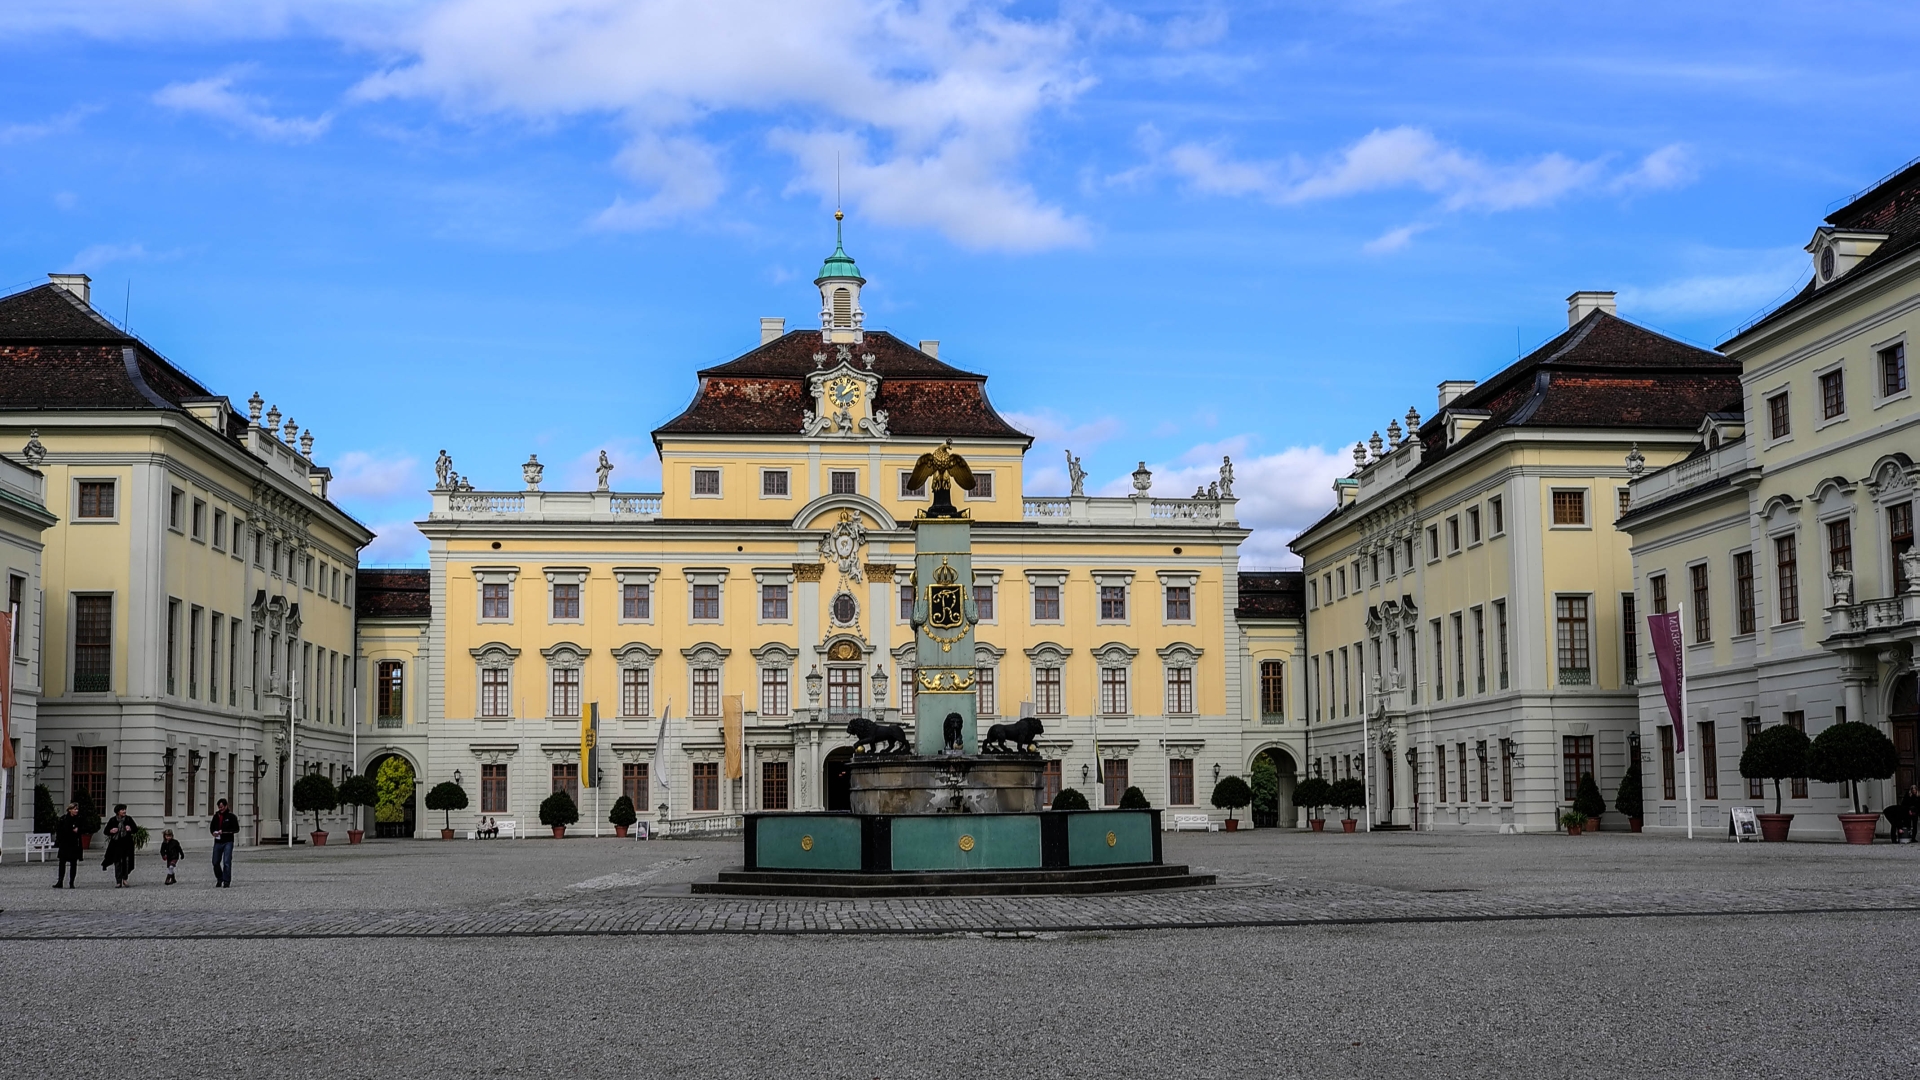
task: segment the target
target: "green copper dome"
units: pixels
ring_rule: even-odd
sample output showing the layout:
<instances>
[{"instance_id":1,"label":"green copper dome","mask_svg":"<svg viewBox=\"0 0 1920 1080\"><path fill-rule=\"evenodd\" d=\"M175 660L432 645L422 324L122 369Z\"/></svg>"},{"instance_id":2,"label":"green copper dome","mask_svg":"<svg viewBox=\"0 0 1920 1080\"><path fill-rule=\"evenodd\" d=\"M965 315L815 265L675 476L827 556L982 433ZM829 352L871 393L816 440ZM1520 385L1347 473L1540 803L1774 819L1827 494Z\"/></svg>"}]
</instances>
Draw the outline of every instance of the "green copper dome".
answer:
<instances>
[{"instance_id":1,"label":"green copper dome","mask_svg":"<svg viewBox=\"0 0 1920 1080\"><path fill-rule=\"evenodd\" d=\"M865 282L853 259L845 252L840 222L843 215L836 210L836 249L825 261L816 279L816 283L831 278L852 278Z\"/></svg>"}]
</instances>

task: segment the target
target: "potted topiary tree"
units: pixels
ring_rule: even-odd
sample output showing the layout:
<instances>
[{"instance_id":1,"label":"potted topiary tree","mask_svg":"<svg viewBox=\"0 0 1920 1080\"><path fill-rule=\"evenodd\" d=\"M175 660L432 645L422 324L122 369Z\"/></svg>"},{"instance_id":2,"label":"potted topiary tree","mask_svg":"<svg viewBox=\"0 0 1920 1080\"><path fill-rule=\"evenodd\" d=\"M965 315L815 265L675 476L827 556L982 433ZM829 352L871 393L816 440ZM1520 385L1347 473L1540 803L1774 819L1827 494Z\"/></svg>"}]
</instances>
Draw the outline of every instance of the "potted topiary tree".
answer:
<instances>
[{"instance_id":1,"label":"potted topiary tree","mask_svg":"<svg viewBox=\"0 0 1920 1080\"><path fill-rule=\"evenodd\" d=\"M1151 805L1141 790L1136 786L1129 786L1123 793L1117 809L1130 810L1144 810L1151 809Z\"/></svg>"},{"instance_id":2,"label":"potted topiary tree","mask_svg":"<svg viewBox=\"0 0 1920 1080\"><path fill-rule=\"evenodd\" d=\"M469 804L468 798L462 787L453 781L443 781L431 789L425 798L425 805L428 810L441 810L443 814L443 825L441 836L443 840L452 840L455 834L450 822L450 811L457 809L465 809Z\"/></svg>"},{"instance_id":3,"label":"potted topiary tree","mask_svg":"<svg viewBox=\"0 0 1920 1080\"><path fill-rule=\"evenodd\" d=\"M1582 773L1576 787L1573 809L1585 816L1586 820L1584 827L1590 831L1599 832L1601 819L1605 811L1605 804L1592 772Z\"/></svg>"},{"instance_id":4,"label":"potted topiary tree","mask_svg":"<svg viewBox=\"0 0 1920 1080\"><path fill-rule=\"evenodd\" d=\"M1271 828L1279 826L1279 774L1271 759L1263 755L1255 760L1250 776L1250 786L1252 798L1250 815L1255 828Z\"/></svg>"},{"instance_id":5,"label":"potted topiary tree","mask_svg":"<svg viewBox=\"0 0 1920 1080\"><path fill-rule=\"evenodd\" d=\"M1087 810L1091 808L1085 796L1076 789L1068 787L1057 793L1051 805L1051 809L1060 811Z\"/></svg>"},{"instance_id":6,"label":"potted topiary tree","mask_svg":"<svg viewBox=\"0 0 1920 1080\"><path fill-rule=\"evenodd\" d=\"M1776 805L1774 814L1757 814L1764 842L1782 842L1787 840L1793 815L1781 813L1781 780L1808 776L1807 761L1809 742L1807 736L1796 728L1782 724L1762 730L1751 738L1740 759L1739 768L1741 775L1748 779L1769 779L1773 781Z\"/></svg>"},{"instance_id":7,"label":"potted topiary tree","mask_svg":"<svg viewBox=\"0 0 1920 1080\"><path fill-rule=\"evenodd\" d=\"M622 794L614 803L609 815L609 822L614 826L617 837L624 838L628 836L629 829L638 820L632 797Z\"/></svg>"},{"instance_id":8,"label":"potted topiary tree","mask_svg":"<svg viewBox=\"0 0 1920 1080\"><path fill-rule=\"evenodd\" d=\"M1295 788L1293 800L1296 806L1301 808L1307 812L1309 828L1316 832L1323 831L1325 818L1316 812L1331 803L1331 786L1325 779L1316 776L1300 781Z\"/></svg>"},{"instance_id":9,"label":"potted topiary tree","mask_svg":"<svg viewBox=\"0 0 1920 1080\"><path fill-rule=\"evenodd\" d=\"M1328 792L1329 804L1341 806L1347 815L1341 819L1344 832L1351 833L1356 832L1357 820L1352 815L1353 807L1364 807L1366 803L1366 794L1363 782L1357 777L1346 777L1332 783Z\"/></svg>"},{"instance_id":10,"label":"potted topiary tree","mask_svg":"<svg viewBox=\"0 0 1920 1080\"><path fill-rule=\"evenodd\" d=\"M1838 814L1848 844L1871 844L1880 814L1864 812L1860 786L1863 781L1886 779L1893 776L1898 764L1898 755L1892 741L1875 727L1862 722L1851 721L1834 724L1823 731L1810 743L1807 764L1810 777L1825 783L1843 783L1849 785L1855 812Z\"/></svg>"},{"instance_id":11,"label":"potted topiary tree","mask_svg":"<svg viewBox=\"0 0 1920 1080\"><path fill-rule=\"evenodd\" d=\"M405 760L397 756L390 756L382 762L375 775L377 794L374 817L377 825L390 826L385 835L402 835L402 830L390 827L404 825L406 818L406 811L412 801L415 781L413 769Z\"/></svg>"},{"instance_id":12,"label":"potted topiary tree","mask_svg":"<svg viewBox=\"0 0 1920 1080\"><path fill-rule=\"evenodd\" d=\"M296 812L314 814L316 824L310 838L314 846L324 846L329 835L321 828L320 813L335 809L340 803L334 785L323 773L311 772L301 777L295 784L293 794L293 807Z\"/></svg>"},{"instance_id":13,"label":"potted topiary tree","mask_svg":"<svg viewBox=\"0 0 1920 1080\"><path fill-rule=\"evenodd\" d=\"M37 784L35 788L34 812L35 818L34 830L36 833L51 834L56 830L59 812L56 808L49 788L44 784Z\"/></svg>"},{"instance_id":14,"label":"potted topiary tree","mask_svg":"<svg viewBox=\"0 0 1920 1080\"><path fill-rule=\"evenodd\" d=\"M1641 833L1643 825L1643 805L1642 776L1639 764L1636 762L1630 765L1617 791L1615 806L1616 810L1627 817L1631 833Z\"/></svg>"},{"instance_id":15,"label":"potted topiary tree","mask_svg":"<svg viewBox=\"0 0 1920 1080\"><path fill-rule=\"evenodd\" d=\"M1221 779L1216 785L1211 796L1211 802L1214 807L1228 810L1230 816L1225 823L1226 831L1236 831L1238 827L1237 819L1233 815L1235 810L1249 805L1252 800L1252 793L1247 783L1236 774L1229 774Z\"/></svg>"},{"instance_id":16,"label":"potted topiary tree","mask_svg":"<svg viewBox=\"0 0 1920 1080\"><path fill-rule=\"evenodd\" d=\"M567 827L579 821L579 813L575 802L564 789L555 791L542 802L539 809L539 818L541 823L551 828L554 838L559 839L564 838Z\"/></svg>"},{"instance_id":17,"label":"potted topiary tree","mask_svg":"<svg viewBox=\"0 0 1920 1080\"><path fill-rule=\"evenodd\" d=\"M77 791L72 801L77 804L80 830L83 850L90 850L92 839L102 828L102 816L99 809L84 788Z\"/></svg>"},{"instance_id":18,"label":"potted topiary tree","mask_svg":"<svg viewBox=\"0 0 1920 1080\"><path fill-rule=\"evenodd\" d=\"M362 843L365 830L351 827L358 822L358 815L361 808L376 805L378 801L378 789L372 778L364 774L354 774L343 779L336 792L342 805L355 807L355 820L351 823L347 833L350 845Z\"/></svg>"}]
</instances>

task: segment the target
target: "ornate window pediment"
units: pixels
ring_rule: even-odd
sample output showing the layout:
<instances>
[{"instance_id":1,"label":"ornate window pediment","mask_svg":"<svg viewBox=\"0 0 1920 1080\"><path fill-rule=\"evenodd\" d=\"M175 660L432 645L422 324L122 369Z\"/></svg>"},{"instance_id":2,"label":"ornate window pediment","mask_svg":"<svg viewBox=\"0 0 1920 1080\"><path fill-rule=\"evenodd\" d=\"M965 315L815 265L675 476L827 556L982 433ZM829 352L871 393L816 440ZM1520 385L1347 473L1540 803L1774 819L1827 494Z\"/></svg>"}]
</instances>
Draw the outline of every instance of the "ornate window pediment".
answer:
<instances>
[{"instance_id":1,"label":"ornate window pediment","mask_svg":"<svg viewBox=\"0 0 1920 1080\"><path fill-rule=\"evenodd\" d=\"M1193 666L1203 653L1203 649L1181 642L1176 642L1155 651L1167 666Z\"/></svg>"},{"instance_id":2,"label":"ornate window pediment","mask_svg":"<svg viewBox=\"0 0 1920 1080\"><path fill-rule=\"evenodd\" d=\"M592 650L569 642L562 642L541 650L541 654L551 667L579 667Z\"/></svg>"},{"instance_id":3,"label":"ornate window pediment","mask_svg":"<svg viewBox=\"0 0 1920 1080\"><path fill-rule=\"evenodd\" d=\"M621 667L651 667L661 654L661 650L641 642L631 642L612 650L612 654Z\"/></svg>"},{"instance_id":4,"label":"ornate window pediment","mask_svg":"<svg viewBox=\"0 0 1920 1080\"><path fill-rule=\"evenodd\" d=\"M758 666L764 668L791 667L798 656L798 651L782 643L774 642L750 650Z\"/></svg>"},{"instance_id":5,"label":"ornate window pediment","mask_svg":"<svg viewBox=\"0 0 1920 1080\"><path fill-rule=\"evenodd\" d=\"M1023 651L1035 666L1048 666L1055 667L1062 666L1073 650L1052 642L1044 642Z\"/></svg>"},{"instance_id":6,"label":"ornate window pediment","mask_svg":"<svg viewBox=\"0 0 1920 1080\"><path fill-rule=\"evenodd\" d=\"M986 667L997 666L999 662L1006 654L1006 650L988 643L976 640L975 649L975 662L977 667Z\"/></svg>"},{"instance_id":7,"label":"ornate window pediment","mask_svg":"<svg viewBox=\"0 0 1920 1080\"><path fill-rule=\"evenodd\" d=\"M1139 650L1118 642L1112 642L1091 651L1100 667L1122 667L1129 666L1134 658L1139 654Z\"/></svg>"},{"instance_id":8,"label":"ornate window pediment","mask_svg":"<svg viewBox=\"0 0 1920 1080\"><path fill-rule=\"evenodd\" d=\"M500 642L490 642L486 644L469 650L471 656L483 667L509 667L522 651Z\"/></svg>"},{"instance_id":9,"label":"ornate window pediment","mask_svg":"<svg viewBox=\"0 0 1920 1080\"><path fill-rule=\"evenodd\" d=\"M709 642L705 642L681 650L681 655L693 666L706 667L717 666L729 656L731 651Z\"/></svg>"},{"instance_id":10,"label":"ornate window pediment","mask_svg":"<svg viewBox=\"0 0 1920 1080\"><path fill-rule=\"evenodd\" d=\"M1904 453L1896 453L1884 457L1876 463L1866 482L1876 501L1885 502L1896 502L1911 493L1914 487L1914 475L1916 470L1911 460Z\"/></svg>"}]
</instances>

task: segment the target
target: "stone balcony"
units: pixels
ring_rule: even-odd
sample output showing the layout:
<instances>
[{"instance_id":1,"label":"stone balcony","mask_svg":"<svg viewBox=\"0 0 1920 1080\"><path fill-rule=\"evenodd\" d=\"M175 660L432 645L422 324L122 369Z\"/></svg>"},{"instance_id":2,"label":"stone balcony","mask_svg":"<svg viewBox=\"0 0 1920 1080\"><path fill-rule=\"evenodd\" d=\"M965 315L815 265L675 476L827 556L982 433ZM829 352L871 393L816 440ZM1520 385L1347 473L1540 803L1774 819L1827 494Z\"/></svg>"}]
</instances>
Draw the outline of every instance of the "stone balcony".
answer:
<instances>
[{"instance_id":1,"label":"stone balcony","mask_svg":"<svg viewBox=\"0 0 1920 1080\"><path fill-rule=\"evenodd\" d=\"M1030 521L1077 525L1138 526L1195 524L1211 526L1237 524L1237 500L1232 498L1200 498L1166 499L1146 497L1104 497L1071 496L1067 497L1023 497L1023 517Z\"/></svg>"},{"instance_id":2,"label":"stone balcony","mask_svg":"<svg viewBox=\"0 0 1920 1080\"><path fill-rule=\"evenodd\" d=\"M1827 608L1829 635L1821 644L1828 649L1870 648L1920 642L1920 552L1910 551L1899 556L1908 585L1903 593L1891 597L1863 600L1854 600L1852 574L1843 570L1829 574L1830 592L1835 601Z\"/></svg>"},{"instance_id":3,"label":"stone balcony","mask_svg":"<svg viewBox=\"0 0 1920 1080\"><path fill-rule=\"evenodd\" d=\"M508 492L440 489L432 492L431 521L604 522L650 522L660 520L662 493L573 492L529 490ZM1074 496L1057 498L1027 497L1022 500L1023 519L1033 522L1100 526L1237 525L1237 500L1230 498L1197 498L1169 499L1142 497L1101 498Z\"/></svg>"},{"instance_id":4,"label":"stone balcony","mask_svg":"<svg viewBox=\"0 0 1920 1080\"><path fill-rule=\"evenodd\" d=\"M1716 481L1730 481L1751 469L1750 448L1745 439L1735 439L1698 456L1690 457L1664 468L1644 473L1630 482L1630 509L1637 509Z\"/></svg>"}]
</instances>

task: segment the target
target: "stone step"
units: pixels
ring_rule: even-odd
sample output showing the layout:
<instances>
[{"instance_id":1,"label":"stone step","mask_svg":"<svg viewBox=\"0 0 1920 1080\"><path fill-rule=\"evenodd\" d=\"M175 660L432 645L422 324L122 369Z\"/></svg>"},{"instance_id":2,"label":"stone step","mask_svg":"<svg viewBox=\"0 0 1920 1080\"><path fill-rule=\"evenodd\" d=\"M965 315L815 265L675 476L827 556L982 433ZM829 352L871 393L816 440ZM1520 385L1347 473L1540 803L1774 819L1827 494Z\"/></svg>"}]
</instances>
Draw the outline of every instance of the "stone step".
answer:
<instances>
[{"instance_id":1,"label":"stone step","mask_svg":"<svg viewBox=\"0 0 1920 1080\"><path fill-rule=\"evenodd\" d=\"M1045 870L899 872L878 874L727 870L712 880L692 883L694 894L839 898L864 898L1017 895L1077 895L1197 887L1215 884L1215 875L1192 873L1184 866L1130 866Z\"/></svg>"}]
</instances>

